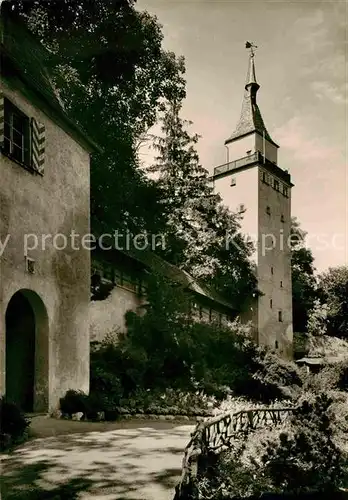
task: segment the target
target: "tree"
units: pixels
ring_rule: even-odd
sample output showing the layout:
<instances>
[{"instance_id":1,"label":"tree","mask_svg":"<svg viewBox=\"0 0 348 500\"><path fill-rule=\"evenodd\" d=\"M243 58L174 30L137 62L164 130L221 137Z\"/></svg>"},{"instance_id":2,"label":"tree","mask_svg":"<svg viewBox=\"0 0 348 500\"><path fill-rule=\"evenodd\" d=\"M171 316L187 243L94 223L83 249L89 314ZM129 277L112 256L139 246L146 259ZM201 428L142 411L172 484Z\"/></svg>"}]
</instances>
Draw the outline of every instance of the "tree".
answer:
<instances>
[{"instance_id":1,"label":"tree","mask_svg":"<svg viewBox=\"0 0 348 500\"><path fill-rule=\"evenodd\" d=\"M50 53L50 72L67 114L102 147L103 152L93 155L91 166L91 195L92 229L96 232L126 228L136 232L144 230L154 231L163 225L161 211L158 205L158 193L155 184L147 178L140 169L137 154L137 141L156 121L159 110L163 109L164 102L175 98L181 100L185 95L184 60L162 49L163 34L155 16L134 9L134 0L62 0L58 2L42 0L3 2L2 9L6 15L24 20L29 28L38 36Z\"/></svg>"},{"instance_id":2,"label":"tree","mask_svg":"<svg viewBox=\"0 0 348 500\"><path fill-rule=\"evenodd\" d=\"M301 229L300 225L296 218L292 218L291 233L291 258L292 280L293 317L293 326L294 332L303 333L307 331L308 317L309 311L313 309L315 301L318 297L316 279L314 274L315 270L314 265L314 258L311 250L305 246L305 238L307 233Z\"/></svg>"},{"instance_id":3,"label":"tree","mask_svg":"<svg viewBox=\"0 0 348 500\"><path fill-rule=\"evenodd\" d=\"M330 268L327 272L322 273L319 277L319 287L321 294L321 302L327 305L327 334L348 339L348 266L339 266L334 268Z\"/></svg>"},{"instance_id":4,"label":"tree","mask_svg":"<svg viewBox=\"0 0 348 500\"><path fill-rule=\"evenodd\" d=\"M327 330L327 319L328 309L326 304L322 304L318 299L314 302L313 310L312 308L308 313L308 317L307 330L308 334L317 337L321 337L326 334Z\"/></svg>"},{"instance_id":5,"label":"tree","mask_svg":"<svg viewBox=\"0 0 348 500\"><path fill-rule=\"evenodd\" d=\"M149 168L150 172L157 174L157 185L162 194L161 203L163 212L167 214L167 223L165 229L167 240L167 248L164 253L164 257L215 289L231 303L235 304L237 309L241 309L256 293L256 281L253 267L249 260L253 248L240 233L240 215L232 213L222 205L219 195L214 195L208 172L201 166L196 148L199 137L195 134L191 135L187 129L191 123L180 118L181 102L172 101L162 116L162 136L155 138L154 145L158 153L155 164Z\"/></svg>"}]
</instances>

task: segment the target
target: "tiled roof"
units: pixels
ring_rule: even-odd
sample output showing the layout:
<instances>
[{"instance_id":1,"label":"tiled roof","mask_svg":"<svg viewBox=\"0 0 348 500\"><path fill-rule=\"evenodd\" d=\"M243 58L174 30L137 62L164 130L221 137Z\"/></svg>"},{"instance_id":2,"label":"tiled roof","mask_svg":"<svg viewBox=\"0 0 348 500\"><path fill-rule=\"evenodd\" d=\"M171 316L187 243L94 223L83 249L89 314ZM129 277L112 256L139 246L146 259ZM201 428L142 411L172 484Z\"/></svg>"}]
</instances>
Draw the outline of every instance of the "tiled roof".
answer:
<instances>
[{"instance_id":1,"label":"tiled roof","mask_svg":"<svg viewBox=\"0 0 348 500\"><path fill-rule=\"evenodd\" d=\"M254 61L254 57L251 55L249 62L248 70L242 107L240 118L235 130L225 142L227 144L233 140L253 132L258 132L262 137L264 135L267 140L275 144L271 138L264 124L260 110L256 102L256 95L259 88L259 85L256 80Z\"/></svg>"},{"instance_id":2,"label":"tiled roof","mask_svg":"<svg viewBox=\"0 0 348 500\"><path fill-rule=\"evenodd\" d=\"M142 251L133 249L127 250L118 250L118 251L139 262L151 271L159 274L177 283L194 292L231 310L235 310L235 308L218 294L215 290L201 283L185 271L171 264L157 255L153 251L147 250L142 250Z\"/></svg>"},{"instance_id":3,"label":"tiled roof","mask_svg":"<svg viewBox=\"0 0 348 500\"><path fill-rule=\"evenodd\" d=\"M6 55L20 72L42 96L50 100L51 104L61 110L61 107L51 84L49 75L46 69L49 63L49 54L27 29L21 24L12 21L1 16L0 23L2 52Z\"/></svg>"},{"instance_id":4,"label":"tiled roof","mask_svg":"<svg viewBox=\"0 0 348 500\"><path fill-rule=\"evenodd\" d=\"M256 103L252 104L251 93L251 87L245 90L240 118L235 131L231 135L224 143L227 143L237 138L253 132L257 132L261 135L265 134L265 138L269 141L273 143L274 142L271 138L264 124L262 116L258 106Z\"/></svg>"}]
</instances>

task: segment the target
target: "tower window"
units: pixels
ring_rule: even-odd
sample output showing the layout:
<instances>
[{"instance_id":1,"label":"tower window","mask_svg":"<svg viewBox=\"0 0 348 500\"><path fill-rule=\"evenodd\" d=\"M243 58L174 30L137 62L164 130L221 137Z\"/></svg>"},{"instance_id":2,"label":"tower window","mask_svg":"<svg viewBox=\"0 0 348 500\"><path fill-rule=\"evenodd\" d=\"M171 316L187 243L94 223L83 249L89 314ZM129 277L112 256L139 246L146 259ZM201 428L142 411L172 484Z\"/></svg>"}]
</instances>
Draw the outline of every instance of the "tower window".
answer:
<instances>
[{"instance_id":1,"label":"tower window","mask_svg":"<svg viewBox=\"0 0 348 500\"><path fill-rule=\"evenodd\" d=\"M281 322L283 321L282 315L282 311L278 311L278 321Z\"/></svg>"},{"instance_id":2,"label":"tower window","mask_svg":"<svg viewBox=\"0 0 348 500\"><path fill-rule=\"evenodd\" d=\"M269 215L271 215L271 211L270 206L267 206L266 209L266 213Z\"/></svg>"},{"instance_id":3,"label":"tower window","mask_svg":"<svg viewBox=\"0 0 348 500\"><path fill-rule=\"evenodd\" d=\"M273 185L275 190L279 191L279 181L276 179L274 179L274 183Z\"/></svg>"},{"instance_id":4,"label":"tower window","mask_svg":"<svg viewBox=\"0 0 348 500\"><path fill-rule=\"evenodd\" d=\"M246 209L244 204L240 204L239 207L239 212L245 212Z\"/></svg>"},{"instance_id":5,"label":"tower window","mask_svg":"<svg viewBox=\"0 0 348 500\"><path fill-rule=\"evenodd\" d=\"M283 281L280 281L280 286L282 289L283 285Z\"/></svg>"},{"instance_id":6,"label":"tower window","mask_svg":"<svg viewBox=\"0 0 348 500\"><path fill-rule=\"evenodd\" d=\"M284 215L282 213L281 218L281 222L284 223L285 221Z\"/></svg>"},{"instance_id":7,"label":"tower window","mask_svg":"<svg viewBox=\"0 0 348 500\"><path fill-rule=\"evenodd\" d=\"M271 269L271 273L273 276L274 272L274 269L272 265Z\"/></svg>"},{"instance_id":8,"label":"tower window","mask_svg":"<svg viewBox=\"0 0 348 500\"><path fill-rule=\"evenodd\" d=\"M236 179L237 178L233 177L232 176L230 185L232 186L236 186Z\"/></svg>"},{"instance_id":9,"label":"tower window","mask_svg":"<svg viewBox=\"0 0 348 500\"><path fill-rule=\"evenodd\" d=\"M270 308L274 307L273 306L273 302L271 298L270 300Z\"/></svg>"},{"instance_id":10,"label":"tower window","mask_svg":"<svg viewBox=\"0 0 348 500\"><path fill-rule=\"evenodd\" d=\"M288 197L288 189L287 187L283 185L283 195L286 197Z\"/></svg>"},{"instance_id":11,"label":"tower window","mask_svg":"<svg viewBox=\"0 0 348 500\"><path fill-rule=\"evenodd\" d=\"M268 184L268 176L266 172L262 172L262 182L266 184Z\"/></svg>"},{"instance_id":12,"label":"tower window","mask_svg":"<svg viewBox=\"0 0 348 500\"><path fill-rule=\"evenodd\" d=\"M278 349L279 345L277 339L275 342L275 349Z\"/></svg>"}]
</instances>

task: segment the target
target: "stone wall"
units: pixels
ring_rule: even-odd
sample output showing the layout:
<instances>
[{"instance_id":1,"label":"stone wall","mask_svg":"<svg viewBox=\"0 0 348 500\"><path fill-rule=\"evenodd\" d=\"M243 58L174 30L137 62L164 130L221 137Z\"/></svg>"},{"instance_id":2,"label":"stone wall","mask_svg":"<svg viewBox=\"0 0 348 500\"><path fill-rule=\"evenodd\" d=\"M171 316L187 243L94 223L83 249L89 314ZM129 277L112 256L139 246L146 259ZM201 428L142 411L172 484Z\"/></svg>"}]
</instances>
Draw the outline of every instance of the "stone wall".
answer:
<instances>
[{"instance_id":1,"label":"stone wall","mask_svg":"<svg viewBox=\"0 0 348 500\"><path fill-rule=\"evenodd\" d=\"M90 337L91 341L102 341L108 333L118 334L126 332L126 328L125 315L128 311L141 312L141 305L145 303L145 299L141 297L135 292L119 286L115 286L108 298L104 300L92 301L90 304Z\"/></svg>"},{"instance_id":2,"label":"stone wall","mask_svg":"<svg viewBox=\"0 0 348 500\"><path fill-rule=\"evenodd\" d=\"M89 323L88 312L90 296L90 253L85 249L73 250L70 245L64 250L55 249L51 238L46 239L45 245L41 244L43 235L54 235L61 233L68 236L73 229L80 235L90 233L89 207L90 203L89 164L89 153L45 114L32 104L18 92L1 83L4 95L25 114L44 124L46 129L45 171L43 176L30 172L0 153L1 169L0 198L0 238L3 243L8 234L10 238L0 260L0 392L5 393L5 366L6 335L5 317L7 306L15 293L22 289L31 304L36 317L36 341L39 349L36 359L37 380L35 385L36 399L35 410L45 410L56 406L60 396L71 388L89 391ZM24 242L25 234L33 233L38 237L39 246L25 253ZM34 260L35 273L29 273L26 267L26 256ZM57 240L58 245L65 244L62 238ZM33 236L30 243L35 243Z\"/></svg>"}]
</instances>

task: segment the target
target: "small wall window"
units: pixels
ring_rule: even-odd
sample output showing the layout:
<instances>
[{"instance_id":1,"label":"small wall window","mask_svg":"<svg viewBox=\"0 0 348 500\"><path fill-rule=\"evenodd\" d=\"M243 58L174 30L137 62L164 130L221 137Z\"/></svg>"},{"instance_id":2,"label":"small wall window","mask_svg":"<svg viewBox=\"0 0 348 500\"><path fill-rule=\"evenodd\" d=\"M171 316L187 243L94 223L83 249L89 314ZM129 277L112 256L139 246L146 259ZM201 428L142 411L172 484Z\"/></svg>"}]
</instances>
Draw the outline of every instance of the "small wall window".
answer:
<instances>
[{"instance_id":1,"label":"small wall window","mask_svg":"<svg viewBox=\"0 0 348 500\"><path fill-rule=\"evenodd\" d=\"M104 280L110 283L115 283L115 278L114 269L110 266L104 266L102 272L102 276Z\"/></svg>"},{"instance_id":2,"label":"small wall window","mask_svg":"<svg viewBox=\"0 0 348 500\"><path fill-rule=\"evenodd\" d=\"M142 282L140 277L136 277L129 273L129 274L123 271L119 270L113 270L113 278L112 283L118 286L141 295L146 293L146 285ZM111 280L111 273L110 275L110 282ZM104 276L105 278L105 271Z\"/></svg>"},{"instance_id":3,"label":"small wall window","mask_svg":"<svg viewBox=\"0 0 348 500\"><path fill-rule=\"evenodd\" d=\"M281 322L283 321L282 312L283 311L278 311L278 321Z\"/></svg>"},{"instance_id":4,"label":"small wall window","mask_svg":"<svg viewBox=\"0 0 348 500\"><path fill-rule=\"evenodd\" d=\"M233 177L232 176L230 185L232 186L236 186L236 179L237 178Z\"/></svg>"},{"instance_id":5,"label":"small wall window","mask_svg":"<svg viewBox=\"0 0 348 500\"><path fill-rule=\"evenodd\" d=\"M280 286L282 289L283 285L283 281L280 281Z\"/></svg>"},{"instance_id":6,"label":"small wall window","mask_svg":"<svg viewBox=\"0 0 348 500\"><path fill-rule=\"evenodd\" d=\"M274 269L272 265L271 269L271 273L273 276L274 272Z\"/></svg>"},{"instance_id":7,"label":"small wall window","mask_svg":"<svg viewBox=\"0 0 348 500\"><path fill-rule=\"evenodd\" d=\"M136 291L137 285L136 281L132 276L122 273L122 287L125 288L130 291Z\"/></svg>"},{"instance_id":8,"label":"small wall window","mask_svg":"<svg viewBox=\"0 0 348 500\"><path fill-rule=\"evenodd\" d=\"M275 342L275 349L278 349L279 345L277 339Z\"/></svg>"},{"instance_id":9,"label":"small wall window","mask_svg":"<svg viewBox=\"0 0 348 500\"><path fill-rule=\"evenodd\" d=\"M240 204L239 207L239 212L245 212L246 210L246 208L244 204Z\"/></svg>"},{"instance_id":10,"label":"small wall window","mask_svg":"<svg viewBox=\"0 0 348 500\"><path fill-rule=\"evenodd\" d=\"M30 274L34 274L35 272L35 260L29 257L26 257L26 271Z\"/></svg>"},{"instance_id":11,"label":"small wall window","mask_svg":"<svg viewBox=\"0 0 348 500\"><path fill-rule=\"evenodd\" d=\"M267 206L266 209L266 213L269 215L271 215L271 211L270 206Z\"/></svg>"},{"instance_id":12,"label":"small wall window","mask_svg":"<svg viewBox=\"0 0 348 500\"><path fill-rule=\"evenodd\" d=\"M273 302L271 298L270 300L270 308L274 307L273 306Z\"/></svg>"},{"instance_id":13,"label":"small wall window","mask_svg":"<svg viewBox=\"0 0 348 500\"><path fill-rule=\"evenodd\" d=\"M202 308L201 311L201 318L202 320L207 322L210 321L210 313L209 309Z\"/></svg>"},{"instance_id":14,"label":"small wall window","mask_svg":"<svg viewBox=\"0 0 348 500\"><path fill-rule=\"evenodd\" d=\"M284 223L285 221L284 215L282 213L281 218L281 222Z\"/></svg>"}]
</instances>

